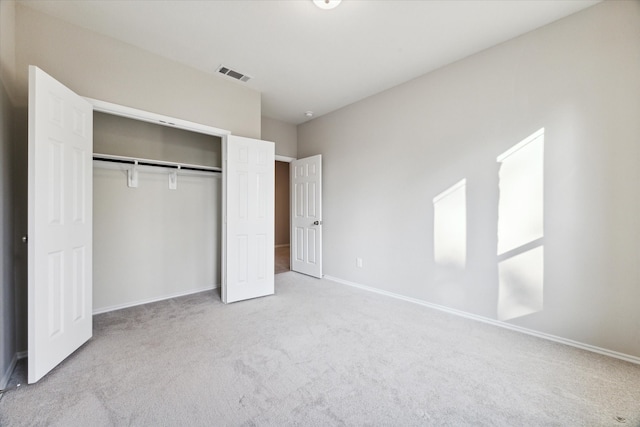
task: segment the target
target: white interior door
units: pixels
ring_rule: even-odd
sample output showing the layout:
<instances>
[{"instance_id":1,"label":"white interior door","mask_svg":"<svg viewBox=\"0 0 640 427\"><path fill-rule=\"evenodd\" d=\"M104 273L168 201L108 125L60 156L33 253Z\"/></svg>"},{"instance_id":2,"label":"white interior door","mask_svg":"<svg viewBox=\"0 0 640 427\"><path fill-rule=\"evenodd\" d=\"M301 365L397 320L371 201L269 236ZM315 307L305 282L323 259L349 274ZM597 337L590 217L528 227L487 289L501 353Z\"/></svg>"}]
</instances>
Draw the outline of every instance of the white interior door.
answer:
<instances>
[{"instance_id":1,"label":"white interior door","mask_svg":"<svg viewBox=\"0 0 640 427\"><path fill-rule=\"evenodd\" d=\"M322 162L321 154L310 157L293 161L290 165L291 223L291 269L298 272L320 278L322 277L322 175L321 170Z\"/></svg>"},{"instance_id":2,"label":"white interior door","mask_svg":"<svg viewBox=\"0 0 640 427\"><path fill-rule=\"evenodd\" d=\"M275 145L271 142L229 135L223 139L223 197L222 300L227 303L274 294L274 243Z\"/></svg>"},{"instance_id":3,"label":"white interior door","mask_svg":"<svg viewBox=\"0 0 640 427\"><path fill-rule=\"evenodd\" d=\"M88 102L36 67L30 65L29 74L28 200L28 383L35 383L92 336L92 157L93 109Z\"/></svg>"}]
</instances>

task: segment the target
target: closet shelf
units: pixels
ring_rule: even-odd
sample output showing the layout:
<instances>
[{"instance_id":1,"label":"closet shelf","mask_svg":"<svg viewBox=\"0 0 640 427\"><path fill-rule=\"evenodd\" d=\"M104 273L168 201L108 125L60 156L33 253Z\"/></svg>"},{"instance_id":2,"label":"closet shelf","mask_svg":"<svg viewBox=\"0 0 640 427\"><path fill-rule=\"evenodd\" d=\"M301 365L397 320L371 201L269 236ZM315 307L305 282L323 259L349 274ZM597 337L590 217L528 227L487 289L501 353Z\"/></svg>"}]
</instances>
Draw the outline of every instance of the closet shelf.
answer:
<instances>
[{"instance_id":1,"label":"closet shelf","mask_svg":"<svg viewBox=\"0 0 640 427\"><path fill-rule=\"evenodd\" d=\"M136 165L145 166L151 166L182 170L219 173L223 170L218 167L213 167L200 165L155 160L140 158L94 153L93 156L93 160Z\"/></svg>"}]
</instances>

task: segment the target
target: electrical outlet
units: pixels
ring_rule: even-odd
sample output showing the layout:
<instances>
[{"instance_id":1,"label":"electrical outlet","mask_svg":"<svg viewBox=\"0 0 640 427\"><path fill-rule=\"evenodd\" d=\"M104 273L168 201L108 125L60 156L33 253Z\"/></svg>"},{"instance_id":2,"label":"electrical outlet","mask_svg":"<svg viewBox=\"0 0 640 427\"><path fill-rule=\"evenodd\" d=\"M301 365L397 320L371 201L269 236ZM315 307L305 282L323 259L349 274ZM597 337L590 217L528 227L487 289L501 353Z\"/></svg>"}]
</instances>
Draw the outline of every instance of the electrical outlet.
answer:
<instances>
[{"instance_id":1,"label":"electrical outlet","mask_svg":"<svg viewBox=\"0 0 640 427\"><path fill-rule=\"evenodd\" d=\"M356 265L358 268L362 268L363 266L363 262L362 258L358 257L356 259Z\"/></svg>"}]
</instances>

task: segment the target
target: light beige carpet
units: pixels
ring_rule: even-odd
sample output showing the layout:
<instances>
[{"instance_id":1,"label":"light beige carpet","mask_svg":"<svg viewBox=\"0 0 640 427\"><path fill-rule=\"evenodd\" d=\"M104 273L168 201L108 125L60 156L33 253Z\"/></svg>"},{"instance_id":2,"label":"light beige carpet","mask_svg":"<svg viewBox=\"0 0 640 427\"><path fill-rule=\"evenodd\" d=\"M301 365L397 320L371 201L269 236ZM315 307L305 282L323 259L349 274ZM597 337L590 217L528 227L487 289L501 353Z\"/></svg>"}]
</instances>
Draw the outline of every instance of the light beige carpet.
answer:
<instances>
[{"instance_id":1,"label":"light beige carpet","mask_svg":"<svg viewBox=\"0 0 640 427\"><path fill-rule=\"evenodd\" d=\"M277 274L285 272L290 271L290 246L283 246L281 247L275 247L275 261L274 270L275 274Z\"/></svg>"},{"instance_id":2,"label":"light beige carpet","mask_svg":"<svg viewBox=\"0 0 640 427\"><path fill-rule=\"evenodd\" d=\"M38 383L7 392L0 402L0 425L117 426L121 425L150 426L193 425L212 426L331 426L336 425L435 426L640 426L640 366L557 344L334 283L289 272L275 276L277 295L223 306L214 291L95 316L94 338Z\"/></svg>"}]
</instances>

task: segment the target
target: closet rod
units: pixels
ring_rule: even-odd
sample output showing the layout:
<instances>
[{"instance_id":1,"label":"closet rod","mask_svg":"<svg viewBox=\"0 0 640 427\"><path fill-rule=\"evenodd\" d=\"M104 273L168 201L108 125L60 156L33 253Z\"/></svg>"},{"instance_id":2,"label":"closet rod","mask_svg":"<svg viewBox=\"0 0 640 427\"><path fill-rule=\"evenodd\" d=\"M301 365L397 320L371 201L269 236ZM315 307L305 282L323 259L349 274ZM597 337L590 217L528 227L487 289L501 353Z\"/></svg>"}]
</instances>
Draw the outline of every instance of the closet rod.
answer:
<instances>
[{"instance_id":1,"label":"closet rod","mask_svg":"<svg viewBox=\"0 0 640 427\"><path fill-rule=\"evenodd\" d=\"M177 163L145 159L140 159L120 156L101 154L93 154L93 160L134 165L159 167L171 169L205 172L220 173L222 169L215 167L210 167L197 165Z\"/></svg>"}]
</instances>

